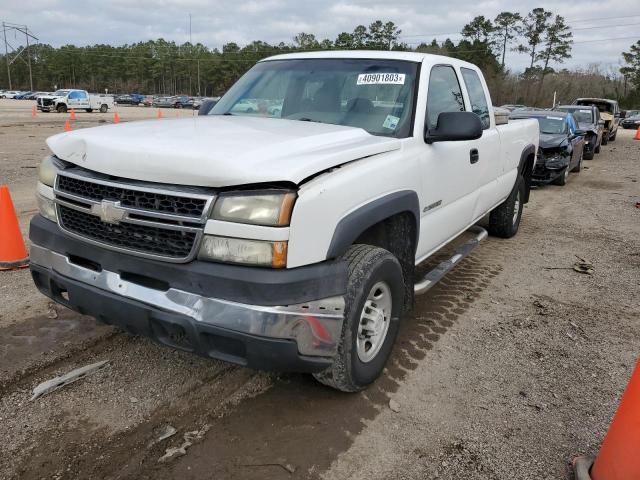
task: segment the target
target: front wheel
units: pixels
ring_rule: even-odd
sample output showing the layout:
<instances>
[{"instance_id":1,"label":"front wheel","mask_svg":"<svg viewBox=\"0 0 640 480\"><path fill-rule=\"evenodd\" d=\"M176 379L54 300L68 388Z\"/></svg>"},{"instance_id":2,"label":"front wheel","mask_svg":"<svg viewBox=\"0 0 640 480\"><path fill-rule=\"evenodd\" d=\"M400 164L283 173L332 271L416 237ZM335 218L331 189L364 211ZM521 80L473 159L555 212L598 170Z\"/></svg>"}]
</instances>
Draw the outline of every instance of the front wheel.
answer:
<instances>
[{"instance_id":1,"label":"front wheel","mask_svg":"<svg viewBox=\"0 0 640 480\"><path fill-rule=\"evenodd\" d=\"M561 186L565 186L568 180L569 174L569 167L565 168L562 174L557 177L556 178L552 183L555 185Z\"/></svg>"},{"instance_id":2,"label":"front wheel","mask_svg":"<svg viewBox=\"0 0 640 480\"><path fill-rule=\"evenodd\" d=\"M333 364L325 370L313 375L317 380L324 384L345 392L356 392L364 389L380 376L390 354L397 334L404 301L404 281L401 267L396 257L384 249L368 245L357 244L350 247L343 257L348 266L348 281L342 330Z\"/></svg>"},{"instance_id":3,"label":"front wheel","mask_svg":"<svg viewBox=\"0 0 640 480\"><path fill-rule=\"evenodd\" d=\"M489 227L488 231L492 235L503 238L511 238L517 233L521 219L524 205L523 200L525 197L525 182L523 177L519 174L511 193L503 203L491 211L489 219Z\"/></svg>"},{"instance_id":4,"label":"front wheel","mask_svg":"<svg viewBox=\"0 0 640 480\"><path fill-rule=\"evenodd\" d=\"M616 140L617 132L617 128L613 135L609 138L609 142L610 141L612 142Z\"/></svg>"},{"instance_id":5,"label":"front wheel","mask_svg":"<svg viewBox=\"0 0 640 480\"><path fill-rule=\"evenodd\" d=\"M595 154L599 154L601 150L601 143L598 143L594 150Z\"/></svg>"},{"instance_id":6,"label":"front wheel","mask_svg":"<svg viewBox=\"0 0 640 480\"><path fill-rule=\"evenodd\" d=\"M59 104L56 108L57 112L60 113L66 113L67 111L67 106L64 104Z\"/></svg>"},{"instance_id":7,"label":"front wheel","mask_svg":"<svg viewBox=\"0 0 640 480\"><path fill-rule=\"evenodd\" d=\"M93 109L89 108L88 108L84 110L88 113L92 113Z\"/></svg>"}]
</instances>

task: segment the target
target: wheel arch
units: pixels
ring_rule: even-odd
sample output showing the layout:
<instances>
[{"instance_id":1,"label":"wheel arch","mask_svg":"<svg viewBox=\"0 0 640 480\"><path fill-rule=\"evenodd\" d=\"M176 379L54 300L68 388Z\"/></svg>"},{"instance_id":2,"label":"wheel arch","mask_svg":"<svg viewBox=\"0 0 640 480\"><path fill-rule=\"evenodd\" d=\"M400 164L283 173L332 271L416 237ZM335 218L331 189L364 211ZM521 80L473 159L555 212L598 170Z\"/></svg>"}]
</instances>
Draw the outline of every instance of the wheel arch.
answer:
<instances>
[{"instance_id":1,"label":"wheel arch","mask_svg":"<svg viewBox=\"0 0 640 480\"><path fill-rule=\"evenodd\" d=\"M518 169L518 173L524 178L525 184L525 192L524 203L528 203L530 195L533 167L534 167L536 150L535 145L529 144L522 151Z\"/></svg>"},{"instance_id":2,"label":"wheel arch","mask_svg":"<svg viewBox=\"0 0 640 480\"><path fill-rule=\"evenodd\" d=\"M405 283L405 308L409 309L413 302L413 295L415 256L419 235L420 210L418 196L415 191L405 190L389 194L372 201L351 212L340 220L334 232L327 254L327 258L336 258L344 254L352 244L365 244L384 248L393 254L401 264Z\"/></svg>"}]
</instances>

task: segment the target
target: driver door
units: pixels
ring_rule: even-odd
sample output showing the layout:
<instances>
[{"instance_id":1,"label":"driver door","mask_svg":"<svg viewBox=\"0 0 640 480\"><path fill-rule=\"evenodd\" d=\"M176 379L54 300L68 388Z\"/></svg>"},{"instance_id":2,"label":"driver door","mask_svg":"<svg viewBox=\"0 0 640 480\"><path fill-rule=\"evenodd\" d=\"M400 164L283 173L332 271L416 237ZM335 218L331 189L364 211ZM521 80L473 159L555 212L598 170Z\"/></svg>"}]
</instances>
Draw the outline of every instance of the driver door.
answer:
<instances>
[{"instance_id":1,"label":"driver door","mask_svg":"<svg viewBox=\"0 0 640 480\"><path fill-rule=\"evenodd\" d=\"M429 144L423 143L419 161L422 180L421 211L419 257L424 257L468 226L471 221L477 200L478 182L476 163L479 144L478 140L470 141L445 141ZM425 123L427 128L435 128L440 112L466 111L461 84L456 71L452 65L433 65L429 77Z\"/></svg>"}]
</instances>

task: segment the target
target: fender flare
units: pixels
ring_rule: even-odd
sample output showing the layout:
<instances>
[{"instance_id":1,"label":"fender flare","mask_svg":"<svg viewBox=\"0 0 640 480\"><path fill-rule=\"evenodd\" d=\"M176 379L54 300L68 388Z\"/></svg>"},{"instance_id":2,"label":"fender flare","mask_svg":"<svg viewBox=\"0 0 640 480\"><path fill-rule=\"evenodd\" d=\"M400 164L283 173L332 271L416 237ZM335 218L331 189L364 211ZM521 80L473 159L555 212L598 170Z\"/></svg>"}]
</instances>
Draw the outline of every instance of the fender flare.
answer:
<instances>
[{"instance_id":1,"label":"fender flare","mask_svg":"<svg viewBox=\"0 0 640 480\"><path fill-rule=\"evenodd\" d=\"M411 190L402 190L383 196L361 206L348 214L339 221L336 227L326 255L327 259L336 258L343 254L355 241L361 234L374 225L394 215L407 211L413 215L416 227L415 246L418 242L420 219L420 209L418 196L416 192Z\"/></svg>"},{"instance_id":2,"label":"fender flare","mask_svg":"<svg viewBox=\"0 0 640 480\"><path fill-rule=\"evenodd\" d=\"M518 174L525 176L525 194L524 203L528 203L530 195L531 181L531 174L533 170L535 162L535 158L536 150L535 145L529 143L522 151L520 160L518 168ZM531 167L531 172L529 172L529 179L524 174L524 170L526 166L528 159L532 154L534 157L534 161Z\"/></svg>"}]
</instances>

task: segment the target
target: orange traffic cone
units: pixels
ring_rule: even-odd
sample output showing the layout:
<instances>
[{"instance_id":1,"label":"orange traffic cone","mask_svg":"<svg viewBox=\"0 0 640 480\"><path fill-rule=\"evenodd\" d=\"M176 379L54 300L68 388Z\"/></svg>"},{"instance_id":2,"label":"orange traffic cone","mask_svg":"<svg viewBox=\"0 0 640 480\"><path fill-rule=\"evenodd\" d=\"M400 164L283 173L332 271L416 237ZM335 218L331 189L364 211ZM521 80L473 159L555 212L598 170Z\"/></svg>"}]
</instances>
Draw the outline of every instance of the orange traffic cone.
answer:
<instances>
[{"instance_id":1,"label":"orange traffic cone","mask_svg":"<svg viewBox=\"0 0 640 480\"><path fill-rule=\"evenodd\" d=\"M591 459L584 457L579 457L573 461L576 480L623 480L640 479L640 458L638 454L638 445L640 445L640 360L638 362L623 396L597 457L590 468Z\"/></svg>"},{"instance_id":2,"label":"orange traffic cone","mask_svg":"<svg viewBox=\"0 0 640 480\"><path fill-rule=\"evenodd\" d=\"M32 108L32 117L36 117L37 115L37 109L35 105Z\"/></svg>"},{"instance_id":3,"label":"orange traffic cone","mask_svg":"<svg viewBox=\"0 0 640 480\"><path fill-rule=\"evenodd\" d=\"M159 108L157 111L157 118L159 119L163 118L163 115L161 110Z\"/></svg>"},{"instance_id":4,"label":"orange traffic cone","mask_svg":"<svg viewBox=\"0 0 640 480\"><path fill-rule=\"evenodd\" d=\"M76 120L76 116L75 111L73 108L70 111L70 115L69 119L72 120Z\"/></svg>"},{"instance_id":5,"label":"orange traffic cone","mask_svg":"<svg viewBox=\"0 0 640 480\"><path fill-rule=\"evenodd\" d=\"M640 140L640 127L639 127L636 132L636 133L634 137L635 140Z\"/></svg>"},{"instance_id":6,"label":"orange traffic cone","mask_svg":"<svg viewBox=\"0 0 640 480\"><path fill-rule=\"evenodd\" d=\"M120 122L120 118L118 112L114 112L113 119L113 123L116 124Z\"/></svg>"},{"instance_id":7,"label":"orange traffic cone","mask_svg":"<svg viewBox=\"0 0 640 480\"><path fill-rule=\"evenodd\" d=\"M71 125L69 120L67 120L64 125L64 131L67 132L71 131L72 130Z\"/></svg>"},{"instance_id":8,"label":"orange traffic cone","mask_svg":"<svg viewBox=\"0 0 640 480\"><path fill-rule=\"evenodd\" d=\"M7 270L28 267L28 256L25 245L20 230L15 210L8 187L5 184L0 187L0 270Z\"/></svg>"}]
</instances>

